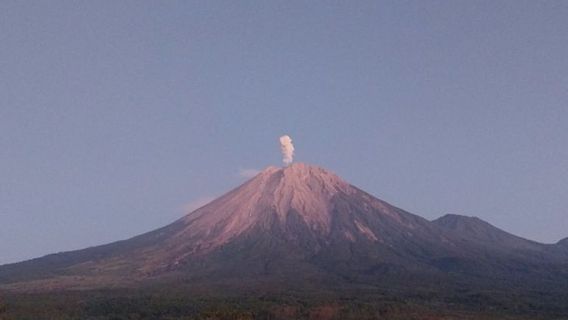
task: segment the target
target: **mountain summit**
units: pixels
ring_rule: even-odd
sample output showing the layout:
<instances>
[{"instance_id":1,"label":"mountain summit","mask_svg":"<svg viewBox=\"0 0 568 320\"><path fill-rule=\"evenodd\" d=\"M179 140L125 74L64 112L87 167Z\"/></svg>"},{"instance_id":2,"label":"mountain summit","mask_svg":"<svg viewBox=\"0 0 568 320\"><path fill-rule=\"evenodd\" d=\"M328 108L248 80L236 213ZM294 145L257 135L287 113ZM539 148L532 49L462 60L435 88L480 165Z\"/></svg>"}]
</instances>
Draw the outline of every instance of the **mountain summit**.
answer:
<instances>
[{"instance_id":1,"label":"mountain summit","mask_svg":"<svg viewBox=\"0 0 568 320\"><path fill-rule=\"evenodd\" d=\"M311 286L337 288L377 285L402 288L419 283L427 285L444 281L450 283L506 283L509 278L528 279L523 284L534 282L536 275L548 272L559 277L564 275L562 267L568 260L564 250L519 238L502 231L479 219L450 215L432 222L393 206L355 187L329 171L316 166L295 163L283 168L269 167L240 186L167 226L130 239L87 249L50 255L36 259L0 267L0 287L16 290L52 290L66 288L98 288L155 285L164 283L191 284L191 288L211 288L223 286L238 290L263 288L267 290L293 288L305 290ZM548 276L545 281L556 282L556 276Z\"/></svg>"},{"instance_id":2,"label":"mountain summit","mask_svg":"<svg viewBox=\"0 0 568 320\"><path fill-rule=\"evenodd\" d=\"M331 203L332 199L340 194L351 195L354 191L350 185L335 175L321 168L300 163L296 163L284 168L269 167L241 186L207 205L189 214L181 222L186 226L179 232L181 236L195 239L194 244L202 249L213 249L256 227L270 228L274 222L284 226L289 219L293 219L290 215L296 214L310 230L319 234L325 234L330 232L332 210Z\"/></svg>"}]
</instances>

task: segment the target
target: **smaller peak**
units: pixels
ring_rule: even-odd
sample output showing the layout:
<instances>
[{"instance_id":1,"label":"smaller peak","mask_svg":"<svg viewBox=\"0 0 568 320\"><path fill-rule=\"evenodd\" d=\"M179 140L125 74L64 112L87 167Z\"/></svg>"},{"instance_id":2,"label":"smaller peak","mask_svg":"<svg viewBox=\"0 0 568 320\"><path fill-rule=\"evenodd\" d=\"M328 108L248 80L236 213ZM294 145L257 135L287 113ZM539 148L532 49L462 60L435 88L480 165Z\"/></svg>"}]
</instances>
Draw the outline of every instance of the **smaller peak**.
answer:
<instances>
[{"instance_id":1,"label":"smaller peak","mask_svg":"<svg viewBox=\"0 0 568 320\"><path fill-rule=\"evenodd\" d=\"M568 247L568 237L566 238L565 238L557 242L558 245L560 245Z\"/></svg>"},{"instance_id":2,"label":"smaller peak","mask_svg":"<svg viewBox=\"0 0 568 320\"><path fill-rule=\"evenodd\" d=\"M432 221L432 223L445 228L460 229L466 227L472 227L486 229L496 228L484 220L474 216L469 216L454 214L447 214L443 216Z\"/></svg>"},{"instance_id":3,"label":"smaller peak","mask_svg":"<svg viewBox=\"0 0 568 320\"><path fill-rule=\"evenodd\" d=\"M474 216L468 216L456 214L446 214L443 216L433 220L433 222L440 221L438 222L445 221L484 221L479 218Z\"/></svg>"}]
</instances>

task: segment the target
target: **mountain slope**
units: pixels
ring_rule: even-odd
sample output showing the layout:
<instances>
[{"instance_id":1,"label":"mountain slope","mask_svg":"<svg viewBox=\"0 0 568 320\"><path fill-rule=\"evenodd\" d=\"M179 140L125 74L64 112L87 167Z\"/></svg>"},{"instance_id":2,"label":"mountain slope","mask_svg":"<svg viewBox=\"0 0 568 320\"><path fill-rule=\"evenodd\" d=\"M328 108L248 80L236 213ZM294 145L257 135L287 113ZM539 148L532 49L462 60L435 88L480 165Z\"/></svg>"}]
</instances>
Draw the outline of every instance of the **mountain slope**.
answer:
<instances>
[{"instance_id":1,"label":"mountain slope","mask_svg":"<svg viewBox=\"0 0 568 320\"><path fill-rule=\"evenodd\" d=\"M102 246L64 253L0 267L0 281L6 288L22 290L46 290L127 286L143 286L169 282L191 284L192 288L211 288L219 285L237 288L299 288L348 287L373 285L406 287L419 284L430 285L443 281L475 283L510 283L509 278L520 284L529 283L535 275L556 274L555 263L564 259L562 255L546 249L544 245L513 236L478 219L455 216L446 216L432 222L388 204L351 185L332 173L319 167L297 163L285 168L269 167L252 179L205 206L160 229L126 240ZM541 281L554 281L555 277Z\"/></svg>"},{"instance_id":2,"label":"mountain slope","mask_svg":"<svg viewBox=\"0 0 568 320\"><path fill-rule=\"evenodd\" d=\"M564 253L567 257L568 255L568 238L565 238L556 243L555 247L560 251Z\"/></svg>"},{"instance_id":3,"label":"mountain slope","mask_svg":"<svg viewBox=\"0 0 568 320\"><path fill-rule=\"evenodd\" d=\"M470 240L496 247L511 249L538 250L542 250L542 244L519 237L506 232L476 217L470 217L452 214L448 214L444 216L432 221L435 224L440 227L454 232Z\"/></svg>"}]
</instances>

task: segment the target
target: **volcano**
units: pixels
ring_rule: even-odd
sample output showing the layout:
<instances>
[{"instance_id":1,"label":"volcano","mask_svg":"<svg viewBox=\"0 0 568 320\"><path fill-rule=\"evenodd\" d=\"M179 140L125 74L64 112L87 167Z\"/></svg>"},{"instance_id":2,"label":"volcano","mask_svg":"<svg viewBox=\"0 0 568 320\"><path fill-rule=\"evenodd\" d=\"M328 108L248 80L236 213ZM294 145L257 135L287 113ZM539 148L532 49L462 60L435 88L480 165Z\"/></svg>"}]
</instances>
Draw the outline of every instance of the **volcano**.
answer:
<instances>
[{"instance_id":1,"label":"volcano","mask_svg":"<svg viewBox=\"0 0 568 320\"><path fill-rule=\"evenodd\" d=\"M215 291L221 289L240 291L270 290L346 290L378 287L401 290L410 290L418 285L429 288L497 287L501 288L524 287L529 289L567 286L568 252L565 241L555 245L542 244L511 235L477 218L449 214L432 222L376 198L321 167L298 163L282 168L268 167L256 176L235 189L167 226L127 240L76 251L53 254L40 258L0 267L0 289L20 291L32 291L159 286L172 284L189 287L193 290Z\"/></svg>"}]
</instances>

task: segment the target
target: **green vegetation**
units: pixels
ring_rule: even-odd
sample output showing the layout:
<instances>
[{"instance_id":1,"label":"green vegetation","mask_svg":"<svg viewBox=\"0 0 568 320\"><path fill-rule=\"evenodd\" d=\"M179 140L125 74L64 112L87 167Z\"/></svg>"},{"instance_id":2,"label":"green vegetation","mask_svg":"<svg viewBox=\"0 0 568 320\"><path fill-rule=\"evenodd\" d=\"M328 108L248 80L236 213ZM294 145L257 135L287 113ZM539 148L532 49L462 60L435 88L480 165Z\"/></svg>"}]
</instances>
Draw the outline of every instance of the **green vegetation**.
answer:
<instances>
[{"instance_id":1,"label":"green vegetation","mask_svg":"<svg viewBox=\"0 0 568 320\"><path fill-rule=\"evenodd\" d=\"M66 292L55 294L23 294L5 295L0 302L0 320L34 320L38 319L55 320L87 319L91 320L188 319L206 320L227 319L241 320L256 319L278 320L282 319L338 319L345 320L384 319L424 320L449 319L508 319L512 320L545 319L568 319L568 299L564 296L549 297L527 296L502 296L495 294L484 293L468 294L450 297L437 297L425 294L401 297L382 294L344 297L338 295L334 296L286 295L223 297L196 298L182 292L164 294L157 291L136 292L120 291L92 291L88 292Z\"/></svg>"}]
</instances>

